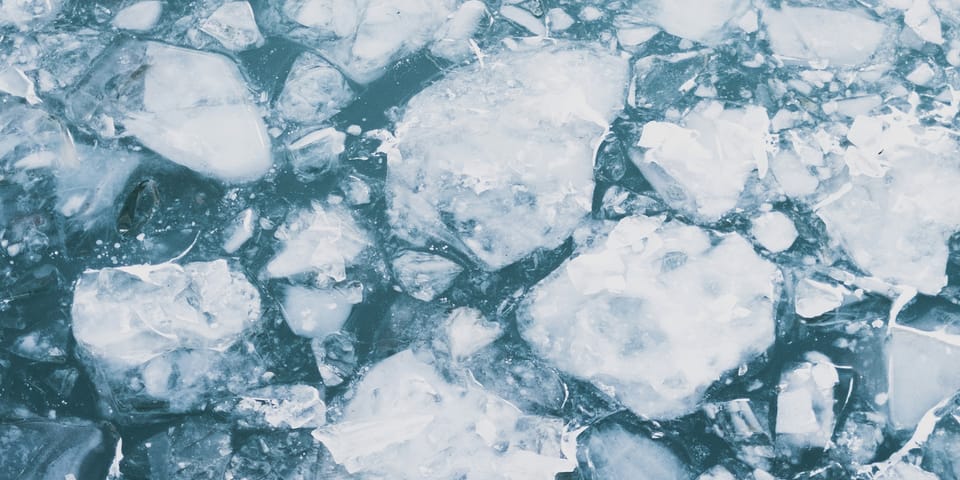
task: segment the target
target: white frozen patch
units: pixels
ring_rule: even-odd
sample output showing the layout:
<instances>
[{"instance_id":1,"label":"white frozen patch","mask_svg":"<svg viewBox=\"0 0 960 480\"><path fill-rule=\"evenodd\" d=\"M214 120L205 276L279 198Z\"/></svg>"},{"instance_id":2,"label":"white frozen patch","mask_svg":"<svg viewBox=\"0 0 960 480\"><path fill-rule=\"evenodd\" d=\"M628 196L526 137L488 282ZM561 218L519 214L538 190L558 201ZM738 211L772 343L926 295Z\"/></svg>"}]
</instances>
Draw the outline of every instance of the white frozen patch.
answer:
<instances>
[{"instance_id":1,"label":"white frozen patch","mask_svg":"<svg viewBox=\"0 0 960 480\"><path fill-rule=\"evenodd\" d=\"M807 448L828 448L833 431L835 420L833 409L834 399L834 388L839 382L837 371L827 357L816 352L809 352L805 361L782 373L778 389L776 427L777 443L791 449L800 450Z\"/></svg>"},{"instance_id":2,"label":"white frozen patch","mask_svg":"<svg viewBox=\"0 0 960 480\"><path fill-rule=\"evenodd\" d=\"M791 219L781 212L772 211L764 213L753 219L752 224L751 233L756 240L766 249L774 253L778 253L790 248L795 241L798 235L796 228Z\"/></svg>"},{"instance_id":3,"label":"white frozen patch","mask_svg":"<svg viewBox=\"0 0 960 480\"><path fill-rule=\"evenodd\" d=\"M393 259L392 265L396 280L406 293L413 297L423 301L430 301L448 288L463 269L460 265L444 257L428 253L407 250L403 252Z\"/></svg>"},{"instance_id":4,"label":"white frozen patch","mask_svg":"<svg viewBox=\"0 0 960 480\"><path fill-rule=\"evenodd\" d=\"M566 30L575 24L575 20L566 11L561 8L551 8L547 13L547 23L548 27L551 32L561 32Z\"/></svg>"},{"instance_id":5,"label":"white frozen patch","mask_svg":"<svg viewBox=\"0 0 960 480\"><path fill-rule=\"evenodd\" d=\"M488 55L484 66L474 65L453 71L415 96L409 103L396 132L400 148L388 156L387 190L391 225L399 236L420 246L431 237L440 238L474 256L488 269L499 269L542 247L552 248L561 244L590 209L593 186L592 158L612 116L621 109L626 85L626 60L589 45L561 43L557 45Z\"/></svg>"},{"instance_id":6,"label":"white frozen patch","mask_svg":"<svg viewBox=\"0 0 960 480\"><path fill-rule=\"evenodd\" d=\"M286 82L276 104L277 111L285 118L297 122L311 124L321 123L333 116L352 101L355 94L341 73L323 58L312 53L306 52L299 56L290 69Z\"/></svg>"},{"instance_id":7,"label":"white frozen patch","mask_svg":"<svg viewBox=\"0 0 960 480\"><path fill-rule=\"evenodd\" d=\"M237 67L224 56L176 47L151 41L147 45L147 68L144 75L143 110L129 112L124 120L125 128L146 146L170 160L202 173L230 182L254 180L264 175L271 166L270 140L259 112L249 100L247 88Z\"/></svg>"},{"instance_id":8,"label":"white frozen patch","mask_svg":"<svg viewBox=\"0 0 960 480\"><path fill-rule=\"evenodd\" d=\"M618 426L614 426L597 431L588 432L589 438L583 442L583 447L592 475L588 478L647 480L688 480L690 475L685 466L670 449L655 441L637 434L633 434Z\"/></svg>"},{"instance_id":9,"label":"white frozen patch","mask_svg":"<svg viewBox=\"0 0 960 480\"><path fill-rule=\"evenodd\" d=\"M553 480L557 473L573 471L577 460L561 453L565 434L562 420L523 414L507 402L472 385L464 386L447 382L436 373L433 367L406 350L387 358L373 367L358 384L338 423L315 430L313 435L330 451L335 461L344 466L349 473L372 477L405 480L428 478L447 480L461 478Z\"/></svg>"},{"instance_id":10,"label":"white frozen patch","mask_svg":"<svg viewBox=\"0 0 960 480\"><path fill-rule=\"evenodd\" d=\"M503 5L500 10L501 16L522 27L533 35L542 36L546 35L546 26L543 21L539 19L528 11L512 5Z\"/></svg>"},{"instance_id":11,"label":"white frozen patch","mask_svg":"<svg viewBox=\"0 0 960 480\"><path fill-rule=\"evenodd\" d=\"M253 10L247 1L230 1L221 5L205 20L200 24L200 30L214 38L227 49L236 52L242 51L263 45L264 39L256 23Z\"/></svg>"},{"instance_id":12,"label":"white frozen patch","mask_svg":"<svg viewBox=\"0 0 960 480\"><path fill-rule=\"evenodd\" d=\"M140 157L128 152L78 145L76 150L78 163L66 162L56 166L54 170L57 181L57 208L60 213L82 223L85 229L102 219L100 214L113 208L128 179L140 162Z\"/></svg>"},{"instance_id":13,"label":"white frozen patch","mask_svg":"<svg viewBox=\"0 0 960 480\"><path fill-rule=\"evenodd\" d=\"M705 388L725 373L767 349L774 340L773 301L780 274L774 265L758 257L748 242L736 234L725 236L713 246L707 231L696 227L644 217L627 217L617 223L604 240L594 240L591 247L584 248L534 288L520 317L521 333L537 352L563 370L615 393L618 399L637 414L657 418L672 418L694 410Z\"/></svg>"},{"instance_id":14,"label":"white frozen patch","mask_svg":"<svg viewBox=\"0 0 960 480\"><path fill-rule=\"evenodd\" d=\"M163 1L149 0L135 3L119 11L111 23L115 28L134 31L147 31L154 27L159 20L163 9Z\"/></svg>"},{"instance_id":15,"label":"white frozen patch","mask_svg":"<svg viewBox=\"0 0 960 480\"><path fill-rule=\"evenodd\" d=\"M803 279L798 282L795 293L795 312L803 318L815 318L839 307L843 304L845 297L851 295L850 290L841 285L836 285L809 279Z\"/></svg>"},{"instance_id":16,"label":"white frozen patch","mask_svg":"<svg viewBox=\"0 0 960 480\"><path fill-rule=\"evenodd\" d=\"M762 178L768 167L767 140L769 133L769 121L765 108L750 105L744 109L725 109L719 102L705 101L683 119L684 126L656 121L645 124L637 146L648 149L643 154L634 157L634 161L664 200L673 207L699 216L708 221L715 221L736 205L749 175L756 169Z\"/></svg>"},{"instance_id":17,"label":"white frozen patch","mask_svg":"<svg viewBox=\"0 0 960 480\"><path fill-rule=\"evenodd\" d=\"M451 356L455 359L461 360L466 358L493 342L503 333L503 327L498 323L489 321L477 310L466 307L461 307L452 311L448 317L445 326L445 331Z\"/></svg>"},{"instance_id":18,"label":"white frozen patch","mask_svg":"<svg viewBox=\"0 0 960 480\"><path fill-rule=\"evenodd\" d=\"M898 429L913 429L928 410L960 389L960 368L956 368L956 360L960 354L960 335L952 334L939 330L931 330L895 323L890 326L890 335L886 349L888 370L888 392L890 417L894 427Z\"/></svg>"},{"instance_id":19,"label":"white frozen patch","mask_svg":"<svg viewBox=\"0 0 960 480\"><path fill-rule=\"evenodd\" d=\"M707 44L717 43L723 38L722 31L728 23L744 14L749 6L750 2L743 0L656 0L654 8L653 21L664 30L672 35Z\"/></svg>"},{"instance_id":20,"label":"white frozen patch","mask_svg":"<svg viewBox=\"0 0 960 480\"><path fill-rule=\"evenodd\" d=\"M430 47L430 52L434 55L452 61L460 61L469 57L472 53L471 39L480 26L482 21L487 14L486 5L478 0L468 0L462 4L447 20L435 35L435 39Z\"/></svg>"},{"instance_id":21,"label":"white frozen patch","mask_svg":"<svg viewBox=\"0 0 960 480\"><path fill-rule=\"evenodd\" d=\"M868 18L863 14L852 11L842 11L811 7L795 7L783 6L779 9L765 8L761 11L773 52L784 59L811 62L827 61L832 66L854 66L864 63L873 55L886 35L886 29L884 25Z\"/></svg>"},{"instance_id":22,"label":"white frozen patch","mask_svg":"<svg viewBox=\"0 0 960 480\"><path fill-rule=\"evenodd\" d=\"M223 244L223 248L226 253L231 254L240 249L253 235L258 216L254 209L248 208L243 211L234 219L233 224L227 228Z\"/></svg>"},{"instance_id":23,"label":"white frozen patch","mask_svg":"<svg viewBox=\"0 0 960 480\"><path fill-rule=\"evenodd\" d=\"M99 360L112 365L131 366L141 364L159 355L180 348L223 350L233 343L241 332L260 318L260 299L258 291L242 274L232 271L223 259L210 262L191 263L182 267L176 264L142 265L85 271L76 285L72 307L73 333L79 346Z\"/></svg>"},{"instance_id":24,"label":"white frozen patch","mask_svg":"<svg viewBox=\"0 0 960 480\"><path fill-rule=\"evenodd\" d=\"M295 285L286 286L283 308L284 317L288 325L296 335L311 338L321 338L340 330L352 311L353 306L362 300L362 293L350 288L333 288L318 290Z\"/></svg>"}]
</instances>

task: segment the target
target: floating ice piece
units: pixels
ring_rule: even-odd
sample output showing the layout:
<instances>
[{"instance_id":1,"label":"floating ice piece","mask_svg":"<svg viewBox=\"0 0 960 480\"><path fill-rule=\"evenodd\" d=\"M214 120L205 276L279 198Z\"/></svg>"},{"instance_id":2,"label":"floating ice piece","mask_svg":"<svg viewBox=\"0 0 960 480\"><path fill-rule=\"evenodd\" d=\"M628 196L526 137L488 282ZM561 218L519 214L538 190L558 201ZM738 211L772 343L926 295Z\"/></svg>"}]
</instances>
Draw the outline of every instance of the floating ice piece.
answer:
<instances>
[{"instance_id":1,"label":"floating ice piece","mask_svg":"<svg viewBox=\"0 0 960 480\"><path fill-rule=\"evenodd\" d=\"M777 443L798 454L805 448L826 448L829 444L834 428L835 420L833 408L834 400L834 388L839 382L838 373L828 358L818 352L810 352L805 356L806 361L801 363L782 373L777 400L776 435Z\"/></svg>"},{"instance_id":2,"label":"floating ice piece","mask_svg":"<svg viewBox=\"0 0 960 480\"><path fill-rule=\"evenodd\" d=\"M371 239L367 231L360 227L347 209L337 205L326 205L316 202L311 207L294 213L289 216L286 223L277 230L275 237L283 242L283 246L266 267L266 272L270 278L286 277L302 273L317 272L319 283L339 282L346 279L346 269L354 265L361 253L371 245Z\"/></svg>"},{"instance_id":3,"label":"floating ice piece","mask_svg":"<svg viewBox=\"0 0 960 480\"><path fill-rule=\"evenodd\" d=\"M366 84L379 78L391 64L427 46L456 7L457 2L450 0L409 0L400 2L387 0L280 0L271 14L277 18L269 21L276 25L271 27L322 54L356 82Z\"/></svg>"},{"instance_id":4,"label":"floating ice piece","mask_svg":"<svg viewBox=\"0 0 960 480\"><path fill-rule=\"evenodd\" d=\"M960 353L960 335L943 331L943 325L918 326L895 323L890 327L890 334L886 350L888 370L888 387L889 411L892 424L896 429L912 429L931 408L960 389L960 371L955 360Z\"/></svg>"},{"instance_id":5,"label":"floating ice piece","mask_svg":"<svg viewBox=\"0 0 960 480\"><path fill-rule=\"evenodd\" d=\"M137 42L132 40L123 42L102 58L87 80L68 100L68 113L77 121L88 126L103 136L115 136L114 125L122 127L146 146L172 161L204 174L230 182L249 181L263 176L272 165L269 138L259 111L249 98L249 91L237 66L224 56L155 42Z\"/></svg>"},{"instance_id":6,"label":"floating ice piece","mask_svg":"<svg viewBox=\"0 0 960 480\"><path fill-rule=\"evenodd\" d=\"M780 274L776 267L758 256L747 241L735 234L727 235L712 246L708 232L697 227L645 217L626 217L618 222L605 238L595 240L534 288L519 316L521 334L539 354L565 371L610 392L637 414L655 418L672 418L693 410L701 399L704 389L720 376L767 349L774 340L773 301Z\"/></svg>"},{"instance_id":7,"label":"floating ice piece","mask_svg":"<svg viewBox=\"0 0 960 480\"><path fill-rule=\"evenodd\" d=\"M817 212L824 222L830 235L840 243L862 269L885 281L917 288L922 293L934 295L947 283L945 271L948 255L947 241L954 232L960 230L960 204L950 201L960 180L960 162L956 156L957 144L948 131L937 127L921 126L917 118L904 112L876 117L859 117L854 120L848 138L853 145L847 148L844 158L852 175L849 183L840 189L830 202L822 202Z\"/></svg>"},{"instance_id":8,"label":"floating ice piece","mask_svg":"<svg viewBox=\"0 0 960 480\"><path fill-rule=\"evenodd\" d=\"M754 218L752 224L751 233L764 248L774 253L778 253L790 248L796 239L798 235L796 228L791 219L781 212L771 211L762 214Z\"/></svg>"},{"instance_id":9,"label":"floating ice piece","mask_svg":"<svg viewBox=\"0 0 960 480\"><path fill-rule=\"evenodd\" d=\"M929 0L914 0L906 2L910 5L905 11L904 16L904 23L914 31L919 37L925 41L940 45L944 43L941 21L936 11L932 8Z\"/></svg>"},{"instance_id":10,"label":"floating ice piece","mask_svg":"<svg viewBox=\"0 0 960 480\"><path fill-rule=\"evenodd\" d=\"M0 135L4 139L0 146L0 170L7 172L18 170L27 170L56 167L60 165L69 166L78 164L76 149L73 139L68 129L58 120L41 109L22 104L13 104L0 110Z\"/></svg>"},{"instance_id":11,"label":"floating ice piece","mask_svg":"<svg viewBox=\"0 0 960 480\"><path fill-rule=\"evenodd\" d=\"M397 281L406 293L419 300L430 301L448 288L463 270L460 265L444 257L430 253L406 250L393 259L392 264L394 273Z\"/></svg>"},{"instance_id":12,"label":"floating ice piece","mask_svg":"<svg viewBox=\"0 0 960 480\"><path fill-rule=\"evenodd\" d=\"M326 423L326 406L319 390L308 385L296 384L298 385L278 385L265 387L243 393L239 401L234 408L234 413L244 418L245 423L253 426L264 425L275 428L288 428L292 429L307 428L316 428Z\"/></svg>"},{"instance_id":13,"label":"floating ice piece","mask_svg":"<svg viewBox=\"0 0 960 480\"><path fill-rule=\"evenodd\" d=\"M253 235L258 216L255 210L248 208L244 210L234 219L233 224L226 229L223 248L226 253L231 254L240 249Z\"/></svg>"},{"instance_id":14,"label":"floating ice piece","mask_svg":"<svg viewBox=\"0 0 960 480\"><path fill-rule=\"evenodd\" d=\"M893 465L889 469L884 471L873 477L876 480L942 480L939 476L930 472L923 470L920 466L905 462L900 462Z\"/></svg>"},{"instance_id":15,"label":"floating ice piece","mask_svg":"<svg viewBox=\"0 0 960 480\"><path fill-rule=\"evenodd\" d=\"M6 421L0 425L0 450L4 451L0 458L0 477L12 479L67 479L106 478L117 437L106 434L98 425L86 420L66 418L55 420L37 418L18 421Z\"/></svg>"},{"instance_id":16,"label":"floating ice piece","mask_svg":"<svg viewBox=\"0 0 960 480\"><path fill-rule=\"evenodd\" d=\"M714 221L736 205L749 175L756 169L762 178L768 167L767 138L769 131L769 121L765 108L750 105L744 109L726 109L718 102L708 101L701 104L683 119L685 126L656 121L645 124L637 145L647 149L643 154L634 156L634 161L664 200L671 206L700 216L709 221Z\"/></svg>"},{"instance_id":17,"label":"floating ice piece","mask_svg":"<svg viewBox=\"0 0 960 480\"><path fill-rule=\"evenodd\" d=\"M884 415L873 412L856 411L848 415L838 432L834 441L835 445L831 452L831 456L837 459L846 465L863 465L874 459L881 445L884 441L884 428L886 423Z\"/></svg>"},{"instance_id":18,"label":"floating ice piece","mask_svg":"<svg viewBox=\"0 0 960 480\"><path fill-rule=\"evenodd\" d=\"M735 450L738 458L751 467L769 469L776 454L768 427L769 423L763 410L758 410L760 415L754 412L754 406L749 399L743 398L722 402L703 405L703 411L708 419L712 422L712 430Z\"/></svg>"},{"instance_id":19,"label":"floating ice piece","mask_svg":"<svg viewBox=\"0 0 960 480\"><path fill-rule=\"evenodd\" d=\"M841 306L847 296L851 295L850 290L839 284L832 284L805 278L799 281L796 287L795 298L795 312L803 318L815 318Z\"/></svg>"},{"instance_id":20,"label":"floating ice piece","mask_svg":"<svg viewBox=\"0 0 960 480\"><path fill-rule=\"evenodd\" d=\"M653 22L672 35L707 44L717 43L723 39L722 31L727 24L743 15L751 3L744 0L656 0L648 3L653 3Z\"/></svg>"},{"instance_id":21,"label":"floating ice piece","mask_svg":"<svg viewBox=\"0 0 960 480\"><path fill-rule=\"evenodd\" d=\"M626 61L588 44L561 43L557 45L488 55L484 66L473 65L454 71L421 92L410 101L396 132L400 154L389 159L387 185L391 224L399 236L419 245L431 238L440 238L475 256L489 269L500 269L541 247L552 248L560 245L590 208L593 185L592 159L598 143L614 114L621 109L626 85Z\"/></svg>"},{"instance_id":22,"label":"floating ice piece","mask_svg":"<svg viewBox=\"0 0 960 480\"><path fill-rule=\"evenodd\" d=\"M355 345L356 339L349 335L337 332L329 335L324 338L313 338L311 345L319 372L325 386L331 387L339 385L346 379L352 376L358 369L358 358Z\"/></svg>"},{"instance_id":23,"label":"floating ice piece","mask_svg":"<svg viewBox=\"0 0 960 480\"><path fill-rule=\"evenodd\" d=\"M561 420L522 414L507 402L473 386L464 387L447 382L436 373L433 367L406 350L381 361L368 372L358 384L350 402L345 406L341 422L314 430L314 435L331 453L335 461L345 467L349 473L402 480L422 479L451 480L460 478L553 480L556 473L572 471L576 465L572 435L565 433Z\"/></svg>"},{"instance_id":24,"label":"floating ice piece","mask_svg":"<svg viewBox=\"0 0 960 480\"><path fill-rule=\"evenodd\" d=\"M691 474L686 467L669 448L648 438L628 432L617 424L609 427L586 432L586 438L581 447L588 467L585 472L591 475L587 478L610 479L655 480L687 480L691 478Z\"/></svg>"},{"instance_id":25,"label":"floating ice piece","mask_svg":"<svg viewBox=\"0 0 960 480\"><path fill-rule=\"evenodd\" d=\"M764 8L762 16L773 52L786 59L810 62L828 61L831 66L854 66L864 63L874 54L886 35L886 26L870 19L866 15L853 10L843 11L812 7L792 7L784 5L780 9Z\"/></svg>"},{"instance_id":26,"label":"floating ice piece","mask_svg":"<svg viewBox=\"0 0 960 480\"><path fill-rule=\"evenodd\" d=\"M156 0L147 0L132 4L120 10L112 20L112 24L115 28L134 31L145 31L149 30L155 26L159 19L163 10L163 2Z\"/></svg>"},{"instance_id":27,"label":"floating ice piece","mask_svg":"<svg viewBox=\"0 0 960 480\"><path fill-rule=\"evenodd\" d=\"M325 173L334 167L341 153L345 152L345 143L346 135L332 127L328 127L306 133L291 142L286 146L290 154L290 160L293 168L303 179L312 180L315 176Z\"/></svg>"},{"instance_id":28,"label":"floating ice piece","mask_svg":"<svg viewBox=\"0 0 960 480\"><path fill-rule=\"evenodd\" d=\"M498 323L488 321L479 310L467 307L461 307L452 311L448 317L445 326L446 337L451 356L455 359L462 360L490 344L498 338L503 332L503 327Z\"/></svg>"},{"instance_id":29,"label":"floating ice piece","mask_svg":"<svg viewBox=\"0 0 960 480\"><path fill-rule=\"evenodd\" d=\"M321 123L337 113L353 100L355 94L339 70L321 57L308 51L298 57L291 68L285 84L276 104L277 111L286 119L301 123Z\"/></svg>"},{"instance_id":30,"label":"floating ice piece","mask_svg":"<svg viewBox=\"0 0 960 480\"><path fill-rule=\"evenodd\" d=\"M219 6L209 17L201 23L200 30L214 38L228 50L238 52L261 46L265 41L257 25L252 8L247 1L228 1Z\"/></svg>"},{"instance_id":31,"label":"floating ice piece","mask_svg":"<svg viewBox=\"0 0 960 480\"><path fill-rule=\"evenodd\" d=\"M546 15L547 26L550 32L561 32L567 30L575 24L575 19L567 13L564 9L557 7L549 9Z\"/></svg>"},{"instance_id":32,"label":"floating ice piece","mask_svg":"<svg viewBox=\"0 0 960 480\"><path fill-rule=\"evenodd\" d=\"M101 362L117 366L135 366L166 352L182 348L222 350L228 347L246 327L260 318L260 300L258 291L242 274L232 271L223 259L210 262L191 263L182 267L175 264L141 265L85 271L76 285L72 308L73 332L79 346Z\"/></svg>"},{"instance_id":33,"label":"floating ice piece","mask_svg":"<svg viewBox=\"0 0 960 480\"><path fill-rule=\"evenodd\" d=\"M354 305L362 302L362 292L354 288L333 288L317 290L294 285L285 287L284 316L288 325L295 334L305 337L314 338L322 338L341 329L351 312Z\"/></svg>"},{"instance_id":34,"label":"floating ice piece","mask_svg":"<svg viewBox=\"0 0 960 480\"><path fill-rule=\"evenodd\" d=\"M697 480L737 480L735 476L725 467L721 465L716 465L697 477Z\"/></svg>"}]
</instances>

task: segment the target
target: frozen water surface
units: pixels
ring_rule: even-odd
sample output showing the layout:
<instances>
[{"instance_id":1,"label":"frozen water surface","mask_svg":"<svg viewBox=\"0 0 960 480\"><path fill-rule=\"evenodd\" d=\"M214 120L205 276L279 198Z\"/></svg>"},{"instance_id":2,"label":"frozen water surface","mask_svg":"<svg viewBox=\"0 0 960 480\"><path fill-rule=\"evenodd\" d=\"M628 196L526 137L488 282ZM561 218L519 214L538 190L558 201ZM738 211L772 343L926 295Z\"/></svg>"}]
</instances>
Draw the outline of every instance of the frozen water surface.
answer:
<instances>
[{"instance_id":1,"label":"frozen water surface","mask_svg":"<svg viewBox=\"0 0 960 480\"><path fill-rule=\"evenodd\" d=\"M944 0L0 0L0 479L108 479L729 480L960 479L960 245L960 3Z\"/></svg>"}]
</instances>

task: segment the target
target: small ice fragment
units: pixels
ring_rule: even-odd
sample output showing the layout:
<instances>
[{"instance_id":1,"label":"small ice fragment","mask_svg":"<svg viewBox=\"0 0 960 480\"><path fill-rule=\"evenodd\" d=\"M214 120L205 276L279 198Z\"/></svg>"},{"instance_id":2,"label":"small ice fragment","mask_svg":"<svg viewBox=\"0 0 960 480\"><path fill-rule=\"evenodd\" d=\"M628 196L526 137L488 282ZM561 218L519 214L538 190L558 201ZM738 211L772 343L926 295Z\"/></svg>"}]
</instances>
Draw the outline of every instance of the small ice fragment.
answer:
<instances>
[{"instance_id":1,"label":"small ice fragment","mask_svg":"<svg viewBox=\"0 0 960 480\"><path fill-rule=\"evenodd\" d=\"M537 36L544 36L546 33L546 27L542 21L524 9L511 5L503 5L500 10L500 14L505 18L522 27L531 33Z\"/></svg>"},{"instance_id":2,"label":"small ice fragment","mask_svg":"<svg viewBox=\"0 0 960 480\"><path fill-rule=\"evenodd\" d=\"M231 254L240 249L253 235L258 217L256 212L252 208L248 208L243 211L234 219L233 224L229 227L225 233L223 248L226 253Z\"/></svg>"},{"instance_id":3,"label":"small ice fragment","mask_svg":"<svg viewBox=\"0 0 960 480\"><path fill-rule=\"evenodd\" d=\"M415 298L425 301L430 301L448 288L463 269L460 265L444 257L424 252L406 250L393 259L392 264L396 279L405 292Z\"/></svg>"},{"instance_id":4,"label":"small ice fragment","mask_svg":"<svg viewBox=\"0 0 960 480\"><path fill-rule=\"evenodd\" d=\"M741 16L737 23L737 26L746 33L751 33L756 32L759 28L759 21L757 13L755 10L749 10L742 16Z\"/></svg>"},{"instance_id":5,"label":"small ice fragment","mask_svg":"<svg viewBox=\"0 0 960 480\"><path fill-rule=\"evenodd\" d=\"M503 327L498 323L489 321L476 309L465 307L461 307L452 311L448 317L445 326L446 335L451 355L455 359L461 360L466 358L493 342L503 333Z\"/></svg>"},{"instance_id":6,"label":"small ice fragment","mask_svg":"<svg viewBox=\"0 0 960 480\"><path fill-rule=\"evenodd\" d=\"M825 355L815 352L806 354L805 361L783 372L778 389L776 428L777 443L798 454L800 450L808 448L827 448L833 432L835 420L833 411L834 397L834 388L839 381L836 369Z\"/></svg>"},{"instance_id":7,"label":"small ice fragment","mask_svg":"<svg viewBox=\"0 0 960 480\"><path fill-rule=\"evenodd\" d=\"M815 62L820 60L829 62L831 66L854 66L864 63L873 55L886 36L886 27L862 14L853 10L843 11L812 7L792 7L784 5L780 9L764 8L762 16L774 53L784 58Z\"/></svg>"},{"instance_id":8,"label":"small ice fragment","mask_svg":"<svg viewBox=\"0 0 960 480\"><path fill-rule=\"evenodd\" d=\"M660 32L660 29L656 27L637 27L635 28L618 28L617 33L617 39L622 46L629 47L633 47L642 44Z\"/></svg>"},{"instance_id":9,"label":"small ice fragment","mask_svg":"<svg viewBox=\"0 0 960 480\"><path fill-rule=\"evenodd\" d=\"M773 211L764 213L753 219L752 224L751 233L761 246L773 253L778 253L790 248L796 239L798 235L796 228L790 218L781 212Z\"/></svg>"},{"instance_id":10,"label":"small ice fragment","mask_svg":"<svg viewBox=\"0 0 960 480\"><path fill-rule=\"evenodd\" d=\"M340 71L323 58L313 53L305 52L297 58L291 68L276 104L277 111L285 118L292 121L307 124L314 124L323 122L337 113L354 99L355 94Z\"/></svg>"},{"instance_id":11,"label":"small ice fragment","mask_svg":"<svg viewBox=\"0 0 960 480\"><path fill-rule=\"evenodd\" d=\"M33 81L28 77L19 69L12 66L7 65L5 66L0 66L0 92L5 93L25 99L29 104L34 105L41 102L36 93Z\"/></svg>"},{"instance_id":12,"label":"small ice fragment","mask_svg":"<svg viewBox=\"0 0 960 480\"><path fill-rule=\"evenodd\" d=\"M922 62L912 71L906 76L907 80L915 85L922 86L926 86L935 77L936 73L928 63Z\"/></svg>"},{"instance_id":13,"label":"small ice fragment","mask_svg":"<svg viewBox=\"0 0 960 480\"><path fill-rule=\"evenodd\" d=\"M558 7L552 8L547 12L547 24L551 32L562 32L574 25L575 21L566 11L561 8Z\"/></svg>"},{"instance_id":14,"label":"small ice fragment","mask_svg":"<svg viewBox=\"0 0 960 480\"><path fill-rule=\"evenodd\" d=\"M247 50L264 44L264 39L256 23L253 10L247 1L228 1L219 7L205 20L200 24L200 30L214 38L227 49L236 52Z\"/></svg>"},{"instance_id":15,"label":"small ice fragment","mask_svg":"<svg viewBox=\"0 0 960 480\"><path fill-rule=\"evenodd\" d=\"M0 470L5 478L62 480L82 478L75 476L83 472L107 472L118 437L114 429L104 428L91 421L72 418L49 419L31 418L3 421L0 426Z\"/></svg>"},{"instance_id":16,"label":"small ice fragment","mask_svg":"<svg viewBox=\"0 0 960 480\"><path fill-rule=\"evenodd\" d=\"M315 338L311 341L311 345L319 372L325 386L331 387L339 385L354 374L358 368L358 359L355 344L356 340L352 336L341 333L334 333L322 338Z\"/></svg>"},{"instance_id":17,"label":"small ice fragment","mask_svg":"<svg viewBox=\"0 0 960 480\"><path fill-rule=\"evenodd\" d=\"M240 395L240 400L234 408L234 413L240 416L245 424L252 426L264 425L275 428L287 428L291 429L310 428L316 428L326 423L326 406L319 390L309 385L296 384L294 385L277 385L265 387L245 392Z\"/></svg>"},{"instance_id":18,"label":"small ice fragment","mask_svg":"<svg viewBox=\"0 0 960 480\"><path fill-rule=\"evenodd\" d=\"M840 307L843 303L845 297L852 293L842 285L836 285L804 278L798 282L795 293L795 312L803 318L814 318Z\"/></svg>"},{"instance_id":19,"label":"small ice fragment","mask_svg":"<svg viewBox=\"0 0 960 480\"><path fill-rule=\"evenodd\" d=\"M300 336L312 338L322 338L341 329L351 312L354 305L362 299L362 292L359 299L356 294L348 289L333 288L319 290L293 285L285 287L284 316L288 325L294 333Z\"/></svg>"},{"instance_id":20,"label":"small ice fragment","mask_svg":"<svg viewBox=\"0 0 960 480\"><path fill-rule=\"evenodd\" d=\"M311 180L316 176L325 173L333 168L339 157L345 150L346 135L332 127L328 127L311 131L295 139L287 145L287 149L290 153L290 159L293 169L303 178Z\"/></svg>"},{"instance_id":21,"label":"small ice fragment","mask_svg":"<svg viewBox=\"0 0 960 480\"><path fill-rule=\"evenodd\" d=\"M118 12L112 21L112 24L115 28L134 31L147 31L154 27L159 20L163 9L163 2L156 0L147 0L136 3L124 8Z\"/></svg>"}]
</instances>

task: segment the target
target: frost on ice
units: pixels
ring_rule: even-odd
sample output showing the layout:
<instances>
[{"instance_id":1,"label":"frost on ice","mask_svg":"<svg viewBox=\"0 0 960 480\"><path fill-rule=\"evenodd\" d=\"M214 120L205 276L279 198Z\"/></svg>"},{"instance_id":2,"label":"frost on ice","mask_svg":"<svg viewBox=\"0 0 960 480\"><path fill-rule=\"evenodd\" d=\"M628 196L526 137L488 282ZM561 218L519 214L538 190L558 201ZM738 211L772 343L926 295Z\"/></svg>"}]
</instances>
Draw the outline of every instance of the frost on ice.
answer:
<instances>
[{"instance_id":1,"label":"frost on ice","mask_svg":"<svg viewBox=\"0 0 960 480\"><path fill-rule=\"evenodd\" d=\"M464 386L444 380L431 365L408 349L377 363L359 382L339 421L314 431L314 437L324 444L336 462L344 466L348 472L366 478L388 478L400 480L473 478L515 480L553 480L558 472L571 472L576 465L575 444L560 419L523 414L513 405L473 384Z\"/></svg>"},{"instance_id":2,"label":"frost on ice","mask_svg":"<svg viewBox=\"0 0 960 480\"><path fill-rule=\"evenodd\" d=\"M718 243L712 244L708 230L649 217L627 217L619 221L606 236L595 240L534 288L522 315L521 334L540 354L565 371L610 391L627 407L639 415L657 418L673 418L695 409L705 388L727 372L766 350L774 340L773 302L780 274L776 266L758 257L746 240L736 234L725 235Z\"/></svg>"},{"instance_id":3,"label":"frost on ice","mask_svg":"<svg viewBox=\"0 0 960 480\"><path fill-rule=\"evenodd\" d=\"M488 56L484 62L457 70L420 92L409 103L395 133L402 158L390 158L387 183L391 225L400 237L417 244L436 239L458 246L490 269L499 269L542 247L555 248L565 240L590 209L593 186L592 156L609 123L621 108L626 85L626 60L589 45L563 43L553 46L506 51Z\"/></svg>"},{"instance_id":4,"label":"frost on ice","mask_svg":"<svg viewBox=\"0 0 960 480\"><path fill-rule=\"evenodd\" d=\"M123 41L98 62L92 74L68 100L68 114L76 121L101 137L112 138L122 135L132 135L145 146L174 162L196 171L229 182L249 181L262 177L272 165L270 141L261 114L250 98L250 93L237 66L225 56L154 42Z\"/></svg>"}]
</instances>

